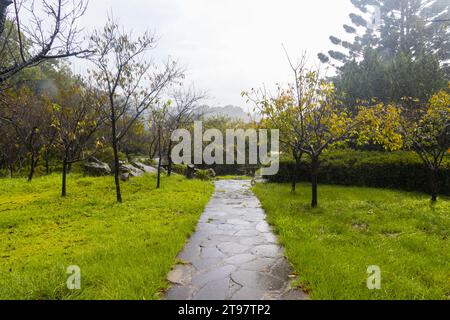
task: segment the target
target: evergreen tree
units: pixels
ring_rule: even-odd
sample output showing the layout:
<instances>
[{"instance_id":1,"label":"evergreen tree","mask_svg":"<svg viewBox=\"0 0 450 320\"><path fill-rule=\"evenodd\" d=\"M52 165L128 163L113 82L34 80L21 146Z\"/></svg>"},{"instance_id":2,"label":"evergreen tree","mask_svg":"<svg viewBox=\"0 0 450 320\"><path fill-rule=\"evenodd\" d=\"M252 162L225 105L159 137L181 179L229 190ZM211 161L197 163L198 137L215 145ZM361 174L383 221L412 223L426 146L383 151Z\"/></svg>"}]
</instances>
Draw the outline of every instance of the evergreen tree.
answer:
<instances>
[{"instance_id":1,"label":"evergreen tree","mask_svg":"<svg viewBox=\"0 0 450 320\"><path fill-rule=\"evenodd\" d=\"M400 51L410 56L415 57L424 53L434 53L441 62L449 64L450 56L450 1L446 0L350 0L359 12L350 14L352 25L344 25L344 30L354 37L352 42L344 41L334 36L330 36L330 41L341 49L337 50L329 50L328 55L321 53L319 57L323 63L334 61L345 63L362 58L367 48L376 49L385 59L394 59Z\"/></svg>"},{"instance_id":2,"label":"evergreen tree","mask_svg":"<svg viewBox=\"0 0 450 320\"><path fill-rule=\"evenodd\" d=\"M450 77L450 1L446 0L350 0L360 13L349 14L353 25L344 25L345 32L354 35L353 42L344 41L334 36L329 37L331 41L340 50L331 50L327 54L319 54L320 60L325 63L329 62L337 68L338 74L333 80L344 102L350 107L359 104L359 100L369 100L377 98L385 102L397 102L404 96L419 98L422 102L427 101L435 92L446 87L447 82Z\"/></svg>"},{"instance_id":3,"label":"evergreen tree","mask_svg":"<svg viewBox=\"0 0 450 320\"><path fill-rule=\"evenodd\" d=\"M436 92L446 87L448 79L436 55L430 54L423 54L415 58L401 51L392 59L387 59L380 54L376 50L368 48L364 53L363 58L360 62L353 61L347 62L340 68L337 76L332 79L345 104L350 107L354 106L361 105L361 100L370 102L373 97L386 103L393 102L399 102L402 97L413 97L417 98L422 102L426 102Z\"/></svg>"}]
</instances>

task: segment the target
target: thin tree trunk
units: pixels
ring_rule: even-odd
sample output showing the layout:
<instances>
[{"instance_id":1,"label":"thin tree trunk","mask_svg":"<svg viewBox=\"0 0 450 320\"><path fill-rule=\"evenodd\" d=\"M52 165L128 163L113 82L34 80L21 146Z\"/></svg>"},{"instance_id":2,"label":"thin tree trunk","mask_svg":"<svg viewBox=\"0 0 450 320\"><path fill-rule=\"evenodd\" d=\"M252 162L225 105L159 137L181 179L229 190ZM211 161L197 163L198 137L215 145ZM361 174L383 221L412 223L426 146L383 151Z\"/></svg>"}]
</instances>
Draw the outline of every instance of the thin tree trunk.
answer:
<instances>
[{"instance_id":1,"label":"thin tree trunk","mask_svg":"<svg viewBox=\"0 0 450 320\"><path fill-rule=\"evenodd\" d=\"M112 139L112 144L114 156L114 174L116 190L116 196L117 202L121 203L123 202L120 185L120 168L119 159L118 144L116 132L116 123L115 112L113 108L111 117Z\"/></svg>"},{"instance_id":2,"label":"thin tree trunk","mask_svg":"<svg viewBox=\"0 0 450 320\"><path fill-rule=\"evenodd\" d=\"M118 202L121 203L123 202L121 193L120 182L120 169L119 156L118 151L117 142L115 138L113 138L113 142L114 160L114 172L116 191L116 197Z\"/></svg>"},{"instance_id":3,"label":"thin tree trunk","mask_svg":"<svg viewBox=\"0 0 450 320\"><path fill-rule=\"evenodd\" d=\"M9 168L10 178L13 178L13 171L14 171L12 163L11 165L10 163Z\"/></svg>"},{"instance_id":4,"label":"thin tree trunk","mask_svg":"<svg viewBox=\"0 0 450 320\"><path fill-rule=\"evenodd\" d=\"M292 193L295 193L296 191L297 177L298 169L300 162L300 158L302 158L295 153L297 152L294 152L294 156L295 162L294 167L292 173L291 179L292 184L291 189Z\"/></svg>"},{"instance_id":5,"label":"thin tree trunk","mask_svg":"<svg viewBox=\"0 0 450 320\"><path fill-rule=\"evenodd\" d=\"M155 188L159 189L161 185L161 168L162 160L161 143L161 134L159 130L158 135L158 148L159 156L158 165L157 182L157 187Z\"/></svg>"},{"instance_id":6,"label":"thin tree trunk","mask_svg":"<svg viewBox=\"0 0 450 320\"><path fill-rule=\"evenodd\" d=\"M438 198L439 188L439 172L437 169L433 169L431 172L431 201L433 202L437 202Z\"/></svg>"},{"instance_id":7,"label":"thin tree trunk","mask_svg":"<svg viewBox=\"0 0 450 320\"><path fill-rule=\"evenodd\" d=\"M312 208L316 208L318 205L318 176L319 162L318 158L314 157L310 160L312 160L311 166L312 170L311 169L312 183L312 202L311 204Z\"/></svg>"},{"instance_id":8,"label":"thin tree trunk","mask_svg":"<svg viewBox=\"0 0 450 320\"><path fill-rule=\"evenodd\" d=\"M30 171L28 177L28 182L31 182L34 176L35 171L35 167L37 163L37 160L35 160L35 156L33 152L32 153L31 158Z\"/></svg>"},{"instance_id":9,"label":"thin tree trunk","mask_svg":"<svg viewBox=\"0 0 450 320\"><path fill-rule=\"evenodd\" d=\"M159 189L161 186L161 166L162 162L160 157L159 159L158 167L157 182L157 187L155 188Z\"/></svg>"},{"instance_id":10,"label":"thin tree trunk","mask_svg":"<svg viewBox=\"0 0 450 320\"><path fill-rule=\"evenodd\" d=\"M62 188L61 195L62 197L66 197L67 195L67 187L66 183L67 177L67 157L65 157L63 161L62 182Z\"/></svg>"},{"instance_id":11,"label":"thin tree trunk","mask_svg":"<svg viewBox=\"0 0 450 320\"><path fill-rule=\"evenodd\" d=\"M168 152L167 150L168 154L168 167L167 174L170 178L172 171L172 159L171 154L172 146L172 142L171 140L169 141Z\"/></svg>"}]
</instances>

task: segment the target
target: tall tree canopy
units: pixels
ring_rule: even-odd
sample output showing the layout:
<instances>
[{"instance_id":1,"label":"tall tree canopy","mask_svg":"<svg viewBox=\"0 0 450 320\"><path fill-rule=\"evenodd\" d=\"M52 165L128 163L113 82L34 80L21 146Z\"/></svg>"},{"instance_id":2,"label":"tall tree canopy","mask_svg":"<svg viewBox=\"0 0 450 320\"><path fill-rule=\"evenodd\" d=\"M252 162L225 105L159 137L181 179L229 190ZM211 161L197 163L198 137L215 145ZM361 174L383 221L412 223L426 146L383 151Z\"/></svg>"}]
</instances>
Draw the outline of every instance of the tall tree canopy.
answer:
<instances>
[{"instance_id":1,"label":"tall tree canopy","mask_svg":"<svg viewBox=\"0 0 450 320\"><path fill-rule=\"evenodd\" d=\"M338 92L347 105L354 106L360 104L359 100L369 100L375 97L385 102L399 102L401 98L406 96L417 97L423 102L428 101L434 93L446 87L447 82L450 76L450 2L446 0L350 0L359 12L350 14L352 25L344 25L344 30L354 38L352 42L342 40L334 36L330 37L331 42L340 49L330 51L326 54L319 54L320 60L325 63L329 63L337 68L337 76L333 79Z\"/></svg>"},{"instance_id":2,"label":"tall tree canopy","mask_svg":"<svg viewBox=\"0 0 450 320\"><path fill-rule=\"evenodd\" d=\"M337 50L331 50L327 54L318 54L323 63L332 60L345 63L361 58L368 47L374 48L385 58L393 59L400 51L408 55L417 56L425 51L435 53L440 61L449 62L450 58L450 2L446 0L350 0L359 13L350 13L351 25L343 25L345 32L353 36L353 42L344 41L334 36L330 36L331 43L341 48Z\"/></svg>"}]
</instances>

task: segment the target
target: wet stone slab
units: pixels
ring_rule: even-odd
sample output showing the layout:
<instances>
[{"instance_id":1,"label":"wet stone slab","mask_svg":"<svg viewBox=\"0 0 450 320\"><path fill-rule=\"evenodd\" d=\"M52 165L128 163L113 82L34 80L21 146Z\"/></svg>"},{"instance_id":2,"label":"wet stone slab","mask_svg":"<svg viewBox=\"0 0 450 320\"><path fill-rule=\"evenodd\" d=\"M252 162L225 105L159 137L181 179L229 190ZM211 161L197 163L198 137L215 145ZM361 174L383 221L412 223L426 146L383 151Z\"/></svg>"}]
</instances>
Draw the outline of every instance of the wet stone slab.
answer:
<instances>
[{"instance_id":1,"label":"wet stone slab","mask_svg":"<svg viewBox=\"0 0 450 320\"><path fill-rule=\"evenodd\" d=\"M273 276L269 273L264 271L252 271L240 270L231 274L232 280L237 283L244 287L266 291L281 290L285 284L284 280L277 278Z\"/></svg>"},{"instance_id":2,"label":"wet stone slab","mask_svg":"<svg viewBox=\"0 0 450 320\"><path fill-rule=\"evenodd\" d=\"M273 258L277 258L280 254L280 250L281 250L279 246L274 244L267 244L263 245L259 245L254 247L251 251L251 253L252 253L259 256Z\"/></svg>"},{"instance_id":3,"label":"wet stone slab","mask_svg":"<svg viewBox=\"0 0 450 320\"><path fill-rule=\"evenodd\" d=\"M277 244L277 240L265 218L265 213L259 201L251 191L250 181L225 180L216 182L216 190L198 223L197 230L192 236L178 258L183 261L183 265L176 266L168 275L168 280L172 285L165 298L169 300L245 300L285 299L301 300L308 299L307 294L291 286L291 266L284 257L282 248Z\"/></svg>"}]
</instances>

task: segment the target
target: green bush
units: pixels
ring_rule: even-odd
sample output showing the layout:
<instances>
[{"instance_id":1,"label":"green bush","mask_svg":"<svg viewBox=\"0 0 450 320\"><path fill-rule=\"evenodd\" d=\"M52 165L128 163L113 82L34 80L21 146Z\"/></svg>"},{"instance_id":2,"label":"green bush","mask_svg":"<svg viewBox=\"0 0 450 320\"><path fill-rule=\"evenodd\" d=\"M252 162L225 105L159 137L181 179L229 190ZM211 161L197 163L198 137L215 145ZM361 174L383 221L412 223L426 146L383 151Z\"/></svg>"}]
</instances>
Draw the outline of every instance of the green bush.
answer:
<instances>
[{"instance_id":1,"label":"green bush","mask_svg":"<svg viewBox=\"0 0 450 320\"><path fill-rule=\"evenodd\" d=\"M96 158L101 161L110 165L112 169L114 166L114 155L113 148L111 147L105 147L95 155ZM120 152L119 153L119 159L122 161L126 161L126 156L124 153Z\"/></svg>"},{"instance_id":2,"label":"green bush","mask_svg":"<svg viewBox=\"0 0 450 320\"><path fill-rule=\"evenodd\" d=\"M187 165L172 164L172 171L181 175L185 175L187 167Z\"/></svg>"},{"instance_id":3,"label":"green bush","mask_svg":"<svg viewBox=\"0 0 450 320\"><path fill-rule=\"evenodd\" d=\"M319 172L319 183L343 185L399 189L409 191L413 191L430 192L430 172L424 165L421 160L415 153L406 151L394 152L369 152L346 150L340 150L327 153L322 156ZM272 182L290 182L294 171L295 161L284 160L280 162L280 169L278 175L265 177ZM448 156L444 161L440 176L440 190L442 194L450 195L450 160ZM310 181L311 177L310 170L310 161L306 155L297 170L296 181Z\"/></svg>"},{"instance_id":4,"label":"green bush","mask_svg":"<svg viewBox=\"0 0 450 320\"><path fill-rule=\"evenodd\" d=\"M197 170L196 173L196 178L201 180L204 181L208 181L213 179L213 178L210 171L208 170Z\"/></svg>"}]
</instances>

